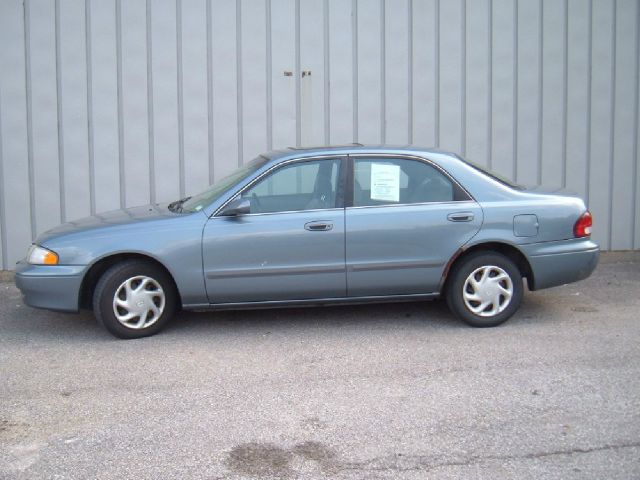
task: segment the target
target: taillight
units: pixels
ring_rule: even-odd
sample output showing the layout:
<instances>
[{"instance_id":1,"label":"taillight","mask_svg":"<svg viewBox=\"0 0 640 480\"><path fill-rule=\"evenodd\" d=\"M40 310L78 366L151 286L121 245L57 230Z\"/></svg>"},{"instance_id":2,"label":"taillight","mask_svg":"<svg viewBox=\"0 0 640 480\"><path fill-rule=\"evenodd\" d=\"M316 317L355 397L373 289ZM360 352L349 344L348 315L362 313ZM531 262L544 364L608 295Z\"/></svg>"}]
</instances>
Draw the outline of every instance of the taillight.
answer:
<instances>
[{"instance_id":1,"label":"taillight","mask_svg":"<svg viewBox=\"0 0 640 480\"><path fill-rule=\"evenodd\" d=\"M591 212L587 211L582 214L576 222L574 226L574 235L576 238L587 237L591 236L592 226L593 222Z\"/></svg>"}]
</instances>

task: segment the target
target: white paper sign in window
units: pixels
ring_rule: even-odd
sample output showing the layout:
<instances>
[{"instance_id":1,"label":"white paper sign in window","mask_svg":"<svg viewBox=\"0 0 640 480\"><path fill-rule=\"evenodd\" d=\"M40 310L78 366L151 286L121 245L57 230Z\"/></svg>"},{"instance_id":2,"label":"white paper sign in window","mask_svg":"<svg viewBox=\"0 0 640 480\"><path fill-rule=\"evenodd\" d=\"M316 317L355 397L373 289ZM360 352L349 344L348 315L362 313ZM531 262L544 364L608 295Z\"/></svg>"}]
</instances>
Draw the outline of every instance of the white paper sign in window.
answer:
<instances>
[{"instance_id":1,"label":"white paper sign in window","mask_svg":"<svg viewBox=\"0 0 640 480\"><path fill-rule=\"evenodd\" d=\"M395 202L399 202L400 190L400 167L395 165L376 163L371 163L371 182L370 195L372 200Z\"/></svg>"}]
</instances>

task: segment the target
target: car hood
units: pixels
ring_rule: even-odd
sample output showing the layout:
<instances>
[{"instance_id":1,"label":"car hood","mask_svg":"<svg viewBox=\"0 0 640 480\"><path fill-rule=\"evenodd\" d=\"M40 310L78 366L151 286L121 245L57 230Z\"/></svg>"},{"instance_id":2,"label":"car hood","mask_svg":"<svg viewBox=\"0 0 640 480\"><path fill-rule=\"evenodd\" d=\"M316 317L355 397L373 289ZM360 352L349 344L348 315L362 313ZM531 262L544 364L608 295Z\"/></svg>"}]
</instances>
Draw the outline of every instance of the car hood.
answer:
<instances>
[{"instance_id":1,"label":"car hood","mask_svg":"<svg viewBox=\"0 0 640 480\"><path fill-rule=\"evenodd\" d=\"M157 219L177 216L181 214L171 212L168 208L168 203L163 204L152 204L110 211L93 215L76 220L67 222L45 232L38 237L36 243L41 244L55 237L106 227L149 221Z\"/></svg>"}]
</instances>

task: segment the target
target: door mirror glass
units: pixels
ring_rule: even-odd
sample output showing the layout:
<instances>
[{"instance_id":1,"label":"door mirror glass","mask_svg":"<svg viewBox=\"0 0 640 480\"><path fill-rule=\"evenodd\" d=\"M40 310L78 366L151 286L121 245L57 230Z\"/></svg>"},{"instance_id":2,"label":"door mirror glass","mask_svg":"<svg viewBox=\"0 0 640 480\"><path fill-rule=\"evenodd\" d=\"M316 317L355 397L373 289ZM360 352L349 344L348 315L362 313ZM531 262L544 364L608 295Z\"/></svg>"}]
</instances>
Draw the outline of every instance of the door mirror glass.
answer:
<instances>
[{"instance_id":1,"label":"door mirror glass","mask_svg":"<svg viewBox=\"0 0 640 480\"><path fill-rule=\"evenodd\" d=\"M231 201L223 210L220 214L220 216L237 216L242 215L249 214L251 209L251 204L250 199L246 198L242 198L238 197Z\"/></svg>"}]
</instances>

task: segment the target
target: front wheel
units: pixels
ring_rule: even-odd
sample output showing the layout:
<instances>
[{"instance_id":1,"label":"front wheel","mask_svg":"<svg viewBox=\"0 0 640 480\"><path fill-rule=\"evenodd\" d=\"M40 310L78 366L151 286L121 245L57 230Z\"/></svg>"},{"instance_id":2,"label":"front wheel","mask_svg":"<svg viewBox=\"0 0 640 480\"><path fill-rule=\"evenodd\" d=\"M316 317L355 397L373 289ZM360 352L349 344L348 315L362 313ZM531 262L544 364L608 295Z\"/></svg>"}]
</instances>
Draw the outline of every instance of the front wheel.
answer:
<instances>
[{"instance_id":1,"label":"front wheel","mask_svg":"<svg viewBox=\"0 0 640 480\"><path fill-rule=\"evenodd\" d=\"M139 338L152 335L160 331L173 316L176 306L176 293L169 275L162 269L157 266L147 262L136 260L130 260L115 265L106 271L100 279L95 289L93 301L94 313L99 322L114 336L125 339Z\"/></svg>"},{"instance_id":2,"label":"front wheel","mask_svg":"<svg viewBox=\"0 0 640 480\"><path fill-rule=\"evenodd\" d=\"M516 265L508 258L501 254L489 252L479 252L464 259L453 269L446 293L446 297L449 307L458 318L475 327L490 327L499 325L509 319L516 311L520 305L523 293L523 283L521 273Z\"/></svg>"}]
</instances>

